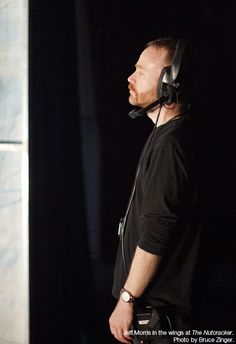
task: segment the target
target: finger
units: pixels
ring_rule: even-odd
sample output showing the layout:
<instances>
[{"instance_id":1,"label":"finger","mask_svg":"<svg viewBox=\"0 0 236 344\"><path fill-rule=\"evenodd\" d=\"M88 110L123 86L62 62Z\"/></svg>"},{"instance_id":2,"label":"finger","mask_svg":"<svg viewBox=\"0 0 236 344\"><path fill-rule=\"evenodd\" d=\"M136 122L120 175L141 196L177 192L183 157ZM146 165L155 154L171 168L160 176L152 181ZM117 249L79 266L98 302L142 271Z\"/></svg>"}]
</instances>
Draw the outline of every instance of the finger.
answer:
<instances>
[{"instance_id":1,"label":"finger","mask_svg":"<svg viewBox=\"0 0 236 344\"><path fill-rule=\"evenodd\" d=\"M116 338L117 334L117 330L115 328L111 327L110 326L110 331Z\"/></svg>"},{"instance_id":2,"label":"finger","mask_svg":"<svg viewBox=\"0 0 236 344\"><path fill-rule=\"evenodd\" d=\"M117 336L116 338L123 343L129 344L130 342L131 344L131 339L126 338L124 335L124 331L122 329L118 329L117 332Z\"/></svg>"},{"instance_id":3,"label":"finger","mask_svg":"<svg viewBox=\"0 0 236 344\"><path fill-rule=\"evenodd\" d=\"M132 330L126 331L128 330L124 330L123 333L123 334L125 337L126 338L130 340L133 340L132 334Z\"/></svg>"}]
</instances>

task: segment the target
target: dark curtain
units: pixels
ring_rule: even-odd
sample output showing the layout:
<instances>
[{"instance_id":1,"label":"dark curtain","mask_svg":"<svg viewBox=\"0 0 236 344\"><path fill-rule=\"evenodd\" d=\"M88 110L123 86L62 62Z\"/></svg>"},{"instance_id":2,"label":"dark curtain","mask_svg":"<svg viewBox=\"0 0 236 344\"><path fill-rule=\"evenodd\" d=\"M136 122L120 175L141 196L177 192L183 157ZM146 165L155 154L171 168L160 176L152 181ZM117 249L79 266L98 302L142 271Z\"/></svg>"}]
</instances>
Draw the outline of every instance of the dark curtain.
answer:
<instances>
[{"instance_id":1,"label":"dark curtain","mask_svg":"<svg viewBox=\"0 0 236 344\"><path fill-rule=\"evenodd\" d=\"M30 133L29 149L30 153L30 340L31 344L76 343L84 342L89 343L88 338L94 338L93 331L93 322L91 306L93 302L93 287L88 243L87 226L85 219L84 190L82 168L80 134L76 38L75 7L73 1L41 1L31 0L29 4L29 63Z\"/></svg>"}]
</instances>

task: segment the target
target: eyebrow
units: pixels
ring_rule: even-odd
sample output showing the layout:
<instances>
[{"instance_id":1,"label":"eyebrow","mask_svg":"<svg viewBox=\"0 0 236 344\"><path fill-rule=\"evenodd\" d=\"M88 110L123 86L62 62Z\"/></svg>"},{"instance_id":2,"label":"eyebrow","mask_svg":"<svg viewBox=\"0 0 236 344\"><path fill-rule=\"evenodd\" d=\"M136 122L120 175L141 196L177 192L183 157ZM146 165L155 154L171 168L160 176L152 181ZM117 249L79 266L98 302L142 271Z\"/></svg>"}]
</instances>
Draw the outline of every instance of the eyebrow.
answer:
<instances>
[{"instance_id":1,"label":"eyebrow","mask_svg":"<svg viewBox=\"0 0 236 344\"><path fill-rule=\"evenodd\" d=\"M144 67L143 67L139 64L138 65L136 62L135 67L140 69L142 70L145 70Z\"/></svg>"}]
</instances>

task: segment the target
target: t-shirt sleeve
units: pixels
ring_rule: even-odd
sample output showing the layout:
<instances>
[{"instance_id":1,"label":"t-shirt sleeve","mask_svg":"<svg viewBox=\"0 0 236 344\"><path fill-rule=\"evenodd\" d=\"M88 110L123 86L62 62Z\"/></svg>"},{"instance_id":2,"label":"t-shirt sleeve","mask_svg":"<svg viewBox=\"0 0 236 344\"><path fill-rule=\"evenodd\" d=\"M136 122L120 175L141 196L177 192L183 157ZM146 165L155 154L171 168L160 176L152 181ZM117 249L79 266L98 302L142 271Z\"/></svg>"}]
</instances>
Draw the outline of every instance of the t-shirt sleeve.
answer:
<instances>
[{"instance_id":1,"label":"t-shirt sleeve","mask_svg":"<svg viewBox=\"0 0 236 344\"><path fill-rule=\"evenodd\" d=\"M181 145L173 141L169 141L154 149L151 157L149 166L144 177L143 192L142 208L140 220L141 236L138 245L141 249L153 254L162 255L170 245L174 237L181 226L181 220L185 195L188 182L188 163Z\"/></svg>"}]
</instances>

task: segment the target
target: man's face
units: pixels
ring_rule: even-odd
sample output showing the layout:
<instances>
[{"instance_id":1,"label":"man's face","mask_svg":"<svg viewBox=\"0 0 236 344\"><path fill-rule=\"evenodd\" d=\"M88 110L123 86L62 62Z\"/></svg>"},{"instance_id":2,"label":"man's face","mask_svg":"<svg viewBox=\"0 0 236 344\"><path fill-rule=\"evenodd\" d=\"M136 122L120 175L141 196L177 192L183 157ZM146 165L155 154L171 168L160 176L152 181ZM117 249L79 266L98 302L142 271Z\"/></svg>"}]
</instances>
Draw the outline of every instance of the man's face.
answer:
<instances>
[{"instance_id":1,"label":"man's face","mask_svg":"<svg viewBox=\"0 0 236 344\"><path fill-rule=\"evenodd\" d=\"M136 68L133 74L128 77L129 86L128 84L130 94L129 99L130 104L135 106L144 107L154 102L157 98L157 87L160 74L163 68L168 65L167 52L165 48L158 48L151 46L143 51L140 56L135 66Z\"/></svg>"}]
</instances>

